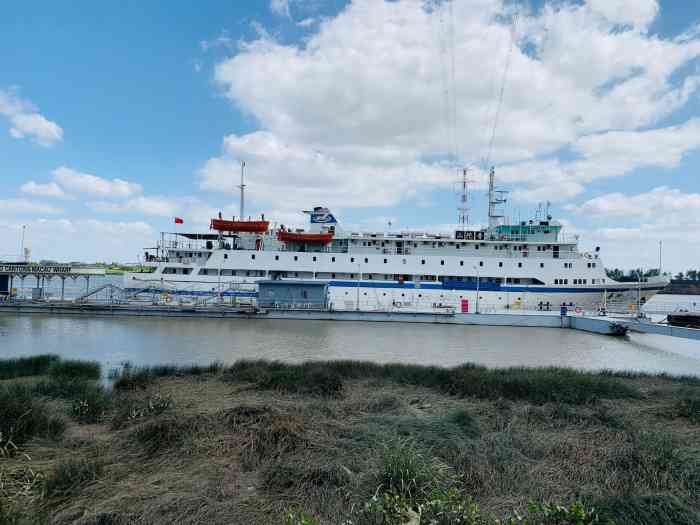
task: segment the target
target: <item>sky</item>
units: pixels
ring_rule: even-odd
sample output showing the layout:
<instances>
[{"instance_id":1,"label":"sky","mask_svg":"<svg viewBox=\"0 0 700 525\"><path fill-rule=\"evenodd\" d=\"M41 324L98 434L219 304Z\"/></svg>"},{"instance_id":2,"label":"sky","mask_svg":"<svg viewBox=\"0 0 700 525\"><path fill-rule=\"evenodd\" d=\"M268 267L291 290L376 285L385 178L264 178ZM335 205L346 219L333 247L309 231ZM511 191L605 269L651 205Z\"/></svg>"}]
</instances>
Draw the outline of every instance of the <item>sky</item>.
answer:
<instances>
[{"instance_id":1,"label":"sky","mask_svg":"<svg viewBox=\"0 0 700 525\"><path fill-rule=\"evenodd\" d=\"M663 269L674 272L700 267L700 3L669 0L564 0L551 1L484 0L273 0L186 2L41 2L30 0L3 5L0 28L0 260L19 255L23 231L33 259L134 262L165 231L175 231L174 216L185 219L180 231L204 231L215 214L237 215L240 161L246 161L246 216L263 214L277 223L303 225L302 209L328 205L348 230L452 230L457 220L456 182L466 166L471 188L471 224L486 223L487 168L494 165L499 186L510 190L505 212L513 221L533 218L541 204L566 226L568 238L578 237L582 250L600 249L607 267L658 268L660 241Z\"/></svg>"}]
</instances>

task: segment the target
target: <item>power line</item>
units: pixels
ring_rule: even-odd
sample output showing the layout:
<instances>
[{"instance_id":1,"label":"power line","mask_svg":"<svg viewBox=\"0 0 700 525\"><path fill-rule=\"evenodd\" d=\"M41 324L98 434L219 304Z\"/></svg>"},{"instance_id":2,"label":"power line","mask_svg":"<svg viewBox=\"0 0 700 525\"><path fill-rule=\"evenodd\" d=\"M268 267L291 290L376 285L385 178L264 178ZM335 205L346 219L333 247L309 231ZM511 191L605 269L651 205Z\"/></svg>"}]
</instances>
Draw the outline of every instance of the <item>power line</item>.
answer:
<instances>
[{"instance_id":1,"label":"power line","mask_svg":"<svg viewBox=\"0 0 700 525\"><path fill-rule=\"evenodd\" d=\"M510 30L510 41L505 63L500 89L497 108L493 124L491 136L489 143L486 161L486 167L490 166L493 148L495 142L496 132L499 123L503 102L505 89L508 71L509 71L512 53L515 41L515 32L517 21L517 12L513 17Z\"/></svg>"}]
</instances>

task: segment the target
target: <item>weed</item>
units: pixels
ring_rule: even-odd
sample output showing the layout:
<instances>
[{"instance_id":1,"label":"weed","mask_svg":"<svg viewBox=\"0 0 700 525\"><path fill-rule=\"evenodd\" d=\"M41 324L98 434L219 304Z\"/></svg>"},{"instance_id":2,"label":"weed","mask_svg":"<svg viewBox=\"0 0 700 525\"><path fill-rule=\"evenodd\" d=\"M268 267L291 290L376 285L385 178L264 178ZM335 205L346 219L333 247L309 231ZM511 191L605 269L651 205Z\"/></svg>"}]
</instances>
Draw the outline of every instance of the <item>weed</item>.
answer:
<instances>
[{"instance_id":1,"label":"weed","mask_svg":"<svg viewBox=\"0 0 700 525\"><path fill-rule=\"evenodd\" d=\"M67 380L76 380L83 379L98 380L101 376L101 368L99 363L94 361L66 360L57 360L52 362L48 370L48 376L64 381Z\"/></svg>"},{"instance_id":2,"label":"weed","mask_svg":"<svg viewBox=\"0 0 700 525\"><path fill-rule=\"evenodd\" d=\"M677 497L669 494L631 495L627 494L623 496L614 496L601 499L595 503L601 519L611 521L618 525L665 525L669 524L680 525L697 525L700 521L700 512L692 508Z\"/></svg>"},{"instance_id":3,"label":"weed","mask_svg":"<svg viewBox=\"0 0 700 525\"><path fill-rule=\"evenodd\" d=\"M67 428L64 420L54 415L52 410L43 402L36 399L28 388L22 385L13 385L8 387L0 387L0 437L0 449L4 454L11 455L14 450L34 437L41 437L53 439L59 439Z\"/></svg>"},{"instance_id":4,"label":"weed","mask_svg":"<svg viewBox=\"0 0 700 525\"><path fill-rule=\"evenodd\" d=\"M100 421L112 404L112 398L103 386L92 381L80 379L71 379L66 376L40 381L29 387L33 394L58 399L63 399L71 401L71 415L78 421L82 423L94 423Z\"/></svg>"},{"instance_id":5,"label":"weed","mask_svg":"<svg viewBox=\"0 0 700 525\"><path fill-rule=\"evenodd\" d=\"M213 375L218 373L223 369L223 365L219 362L215 362L204 366L194 365L186 366L166 365L147 367L134 367L129 363L124 363L120 372L114 369L110 371L110 379L114 381L113 385L116 390L133 390L144 389L154 383L158 378L171 377L181 377L192 376Z\"/></svg>"},{"instance_id":6,"label":"weed","mask_svg":"<svg viewBox=\"0 0 700 525\"><path fill-rule=\"evenodd\" d=\"M103 466L101 462L95 459L79 458L70 458L59 463L51 474L47 478L45 484L46 495L49 497L66 497L80 490L82 486L97 480L101 475L103 470Z\"/></svg>"},{"instance_id":7,"label":"weed","mask_svg":"<svg viewBox=\"0 0 700 525\"><path fill-rule=\"evenodd\" d=\"M688 419L692 424L700 425L700 390L687 390L680 393L680 398L675 404L676 416Z\"/></svg>"},{"instance_id":8,"label":"weed","mask_svg":"<svg viewBox=\"0 0 700 525\"><path fill-rule=\"evenodd\" d=\"M51 365L59 360L59 356L51 354L38 355L26 357L5 359L0 359L0 380L12 379L20 377L34 376L43 375L47 373Z\"/></svg>"},{"instance_id":9,"label":"weed","mask_svg":"<svg viewBox=\"0 0 700 525\"><path fill-rule=\"evenodd\" d=\"M170 409L173 403L171 396L164 396L159 393L157 393L144 399L137 399L129 398L121 399L117 406L117 410L111 422L111 429L116 430L121 429L129 422L160 415Z\"/></svg>"},{"instance_id":10,"label":"weed","mask_svg":"<svg viewBox=\"0 0 700 525\"><path fill-rule=\"evenodd\" d=\"M448 467L433 458L426 455L416 446L415 442L409 439L398 439L384 445L381 462L378 484L383 491L401 496L411 501L421 501L431 492L433 487L442 485L449 477Z\"/></svg>"}]
</instances>

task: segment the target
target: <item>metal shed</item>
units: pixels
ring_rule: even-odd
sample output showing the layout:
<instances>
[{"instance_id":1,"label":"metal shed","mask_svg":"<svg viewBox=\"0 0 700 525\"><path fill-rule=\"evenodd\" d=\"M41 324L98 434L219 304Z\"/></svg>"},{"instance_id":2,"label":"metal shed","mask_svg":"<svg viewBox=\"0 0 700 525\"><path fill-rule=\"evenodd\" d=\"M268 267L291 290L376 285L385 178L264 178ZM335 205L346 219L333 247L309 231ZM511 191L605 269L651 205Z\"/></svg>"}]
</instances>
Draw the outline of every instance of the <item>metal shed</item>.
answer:
<instances>
[{"instance_id":1,"label":"metal shed","mask_svg":"<svg viewBox=\"0 0 700 525\"><path fill-rule=\"evenodd\" d=\"M258 307L265 308L296 309L323 310L327 308L328 285L327 281L281 280L264 280L258 282Z\"/></svg>"}]
</instances>

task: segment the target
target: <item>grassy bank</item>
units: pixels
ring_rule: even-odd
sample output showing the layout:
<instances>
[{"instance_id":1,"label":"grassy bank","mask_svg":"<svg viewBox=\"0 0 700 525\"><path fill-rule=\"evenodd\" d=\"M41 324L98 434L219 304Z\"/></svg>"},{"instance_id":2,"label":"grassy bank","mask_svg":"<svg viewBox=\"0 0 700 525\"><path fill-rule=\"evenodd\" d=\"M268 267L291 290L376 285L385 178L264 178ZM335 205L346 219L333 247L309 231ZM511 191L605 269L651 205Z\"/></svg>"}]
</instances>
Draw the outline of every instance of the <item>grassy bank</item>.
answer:
<instances>
[{"instance_id":1,"label":"grassy bank","mask_svg":"<svg viewBox=\"0 0 700 525\"><path fill-rule=\"evenodd\" d=\"M111 375L115 389L106 391L96 380L95 366L49 358L41 365L0 362L0 441L0 523L96 523L387 524L417 523L454 524L573 524L604 523L633 524L700 523L700 383L699 379L612 373L591 374L560 369L490 369L469 365L450 369L351 362L291 364L246 360L230 366L126 368Z\"/></svg>"}]
</instances>

